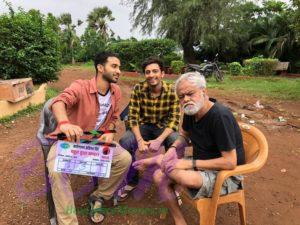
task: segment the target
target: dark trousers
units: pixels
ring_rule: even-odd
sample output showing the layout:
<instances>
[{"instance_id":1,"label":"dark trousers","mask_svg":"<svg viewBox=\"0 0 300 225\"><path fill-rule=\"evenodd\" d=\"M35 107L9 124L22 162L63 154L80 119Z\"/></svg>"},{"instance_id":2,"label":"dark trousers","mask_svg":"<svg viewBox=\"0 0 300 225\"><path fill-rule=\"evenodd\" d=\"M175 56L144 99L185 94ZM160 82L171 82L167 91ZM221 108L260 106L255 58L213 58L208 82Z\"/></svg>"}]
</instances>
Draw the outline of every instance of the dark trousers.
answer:
<instances>
[{"instance_id":1,"label":"dark trousers","mask_svg":"<svg viewBox=\"0 0 300 225\"><path fill-rule=\"evenodd\" d=\"M126 132L119 141L120 145L130 153L132 157L132 162L134 162L136 158L135 153L138 148L138 144L134 134L131 130L127 130ZM140 131L142 136L145 141L153 140L160 136L163 132L165 128L160 128L153 124L143 124L139 126ZM131 185L137 185L139 179L138 175L138 171L136 170L131 166L127 176L127 183ZM164 141L163 144L166 150L171 146L178 136L179 134L178 132L174 132L168 136Z\"/></svg>"}]
</instances>

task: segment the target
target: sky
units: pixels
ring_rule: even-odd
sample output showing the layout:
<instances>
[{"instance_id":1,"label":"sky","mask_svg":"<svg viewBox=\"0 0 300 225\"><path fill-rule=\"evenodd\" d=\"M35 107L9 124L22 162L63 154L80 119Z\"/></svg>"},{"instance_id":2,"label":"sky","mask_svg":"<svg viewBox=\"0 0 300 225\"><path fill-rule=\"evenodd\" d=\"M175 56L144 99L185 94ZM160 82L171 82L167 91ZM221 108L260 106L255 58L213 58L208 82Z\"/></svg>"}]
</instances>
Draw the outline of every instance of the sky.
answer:
<instances>
[{"instance_id":1,"label":"sky","mask_svg":"<svg viewBox=\"0 0 300 225\"><path fill-rule=\"evenodd\" d=\"M132 24L130 20L130 12L132 11L132 7L121 4L122 0L7 0L11 2L14 9L21 7L27 11L28 10L33 8L38 9L44 14L50 12L56 16L66 12L71 13L72 17L73 23L76 24L78 19L86 22L87 15L96 7L100 7L107 6L112 12L113 17L115 17L115 21L109 22L110 28L114 31L116 36L119 36L123 39L129 38L133 36L138 39L154 38L155 36L153 33L151 36L147 35L143 35L138 29L131 31L132 27ZM7 12L9 11L6 6L2 0L0 0L0 14ZM80 35L83 33L86 26L86 23L80 26L77 30L77 34Z\"/></svg>"},{"instance_id":2,"label":"sky","mask_svg":"<svg viewBox=\"0 0 300 225\"><path fill-rule=\"evenodd\" d=\"M129 38L133 36L138 39L154 38L156 34L148 35L143 35L138 28L132 32L132 24L130 20L130 13L132 10L132 6L126 6L125 4L121 4L122 0L7 0L12 3L14 9L21 7L26 10L33 9L31 8L38 9L44 14L46 14L49 12L53 13L56 17L65 12L71 13L74 25L76 24L78 19L86 22L87 15L91 12L93 8L106 6L112 11L112 15L115 17L115 21L109 22L110 28L114 31L116 36L119 36L123 39ZM0 14L4 13L9 11L2 0L0 0ZM80 35L83 33L87 23L83 23L77 30L77 34ZM291 2L288 0L281 0L285 2Z\"/></svg>"}]
</instances>

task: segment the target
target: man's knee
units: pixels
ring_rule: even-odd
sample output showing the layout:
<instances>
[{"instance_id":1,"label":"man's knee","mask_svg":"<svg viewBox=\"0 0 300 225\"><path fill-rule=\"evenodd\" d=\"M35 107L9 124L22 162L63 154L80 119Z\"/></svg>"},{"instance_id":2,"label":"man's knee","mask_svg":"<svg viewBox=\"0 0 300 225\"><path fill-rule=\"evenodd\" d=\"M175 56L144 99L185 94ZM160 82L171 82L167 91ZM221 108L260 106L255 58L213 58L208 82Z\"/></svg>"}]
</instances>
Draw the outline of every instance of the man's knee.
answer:
<instances>
[{"instance_id":1,"label":"man's knee","mask_svg":"<svg viewBox=\"0 0 300 225\"><path fill-rule=\"evenodd\" d=\"M48 175L49 181L51 185L51 186L57 184L60 186L61 184L70 182L70 178L68 174L64 173L56 172L53 170L49 170L49 174Z\"/></svg>"},{"instance_id":2,"label":"man's knee","mask_svg":"<svg viewBox=\"0 0 300 225\"><path fill-rule=\"evenodd\" d=\"M132 145L134 144L135 138L134 134L131 132L133 131L127 130L120 140L119 139L119 144L125 149L129 151L130 150L132 149Z\"/></svg>"},{"instance_id":3,"label":"man's knee","mask_svg":"<svg viewBox=\"0 0 300 225\"><path fill-rule=\"evenodd\" d=\"M125 151L122 151L121 155L120 156L119 166L127 170L130 166L132 162L132 158L129 152Z\"/></svg>"},{"instance_id":4,"label":"man's knee","mask_svg":"<svg viewBox=\"0 0 300 225\"><path fill-rule=\"evenodd\" d=\"M165 143L165 147L169 148L175 141L179 135L179 134L178 132L174 132L172 133L166 138Z\"/></svg>"}]
</instances>

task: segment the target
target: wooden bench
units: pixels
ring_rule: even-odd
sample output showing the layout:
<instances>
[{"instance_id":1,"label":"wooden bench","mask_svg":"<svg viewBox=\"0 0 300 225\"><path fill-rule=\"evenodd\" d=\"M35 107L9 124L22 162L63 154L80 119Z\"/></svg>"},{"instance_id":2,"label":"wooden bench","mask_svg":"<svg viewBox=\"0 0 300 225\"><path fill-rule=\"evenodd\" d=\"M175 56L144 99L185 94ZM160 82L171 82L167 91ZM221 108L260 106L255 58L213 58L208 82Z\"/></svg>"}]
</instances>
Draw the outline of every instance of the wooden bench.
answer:
<instances>
[{"instance_id":1,"label":"wooden bench","mask_svg":"<svg viewBox=\"0 0 300 225\"><path fill-rule=\"evenodd\" d=\"M290 62L278 62L278 63L275 68L274 71L277 71L275 72L281 75L286 75L288 70L290 66Z\"/></svg>"}]
</instances>

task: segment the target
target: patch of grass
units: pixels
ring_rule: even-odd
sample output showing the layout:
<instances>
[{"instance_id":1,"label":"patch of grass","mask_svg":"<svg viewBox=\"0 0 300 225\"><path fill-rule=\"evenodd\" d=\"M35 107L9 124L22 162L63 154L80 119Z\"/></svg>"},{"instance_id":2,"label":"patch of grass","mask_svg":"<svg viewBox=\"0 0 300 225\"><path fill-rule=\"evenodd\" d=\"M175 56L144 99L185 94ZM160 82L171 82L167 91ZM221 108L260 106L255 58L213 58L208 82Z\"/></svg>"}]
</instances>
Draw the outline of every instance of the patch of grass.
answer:
<instances>
[{"instance_id":1,"label":"patch of grass","mask_svg":"<svg viewBox=\"0 0 300 225\"><path fill-rule=\"evenodd\" d=\"M82 67L89 68L91 67L94 68L94 62L93 61L89 61L87 62L83 64L82 63Z\"/></svg>"},{"instance_id":2,"label":"patch of grass","mask_svg":"<svg viewBox=\"0 0 300 225\"><path fill-rule=\"evenodd\" d=\"M248 77L250 76L241 77L237 76L237 77L226 76L224 82L216 82L214 78L208 78L208 88L214 88L223 90L228 91L241 91L246 93L253 94L259 96L285 100L300 100L300 78L296 78L292 79L279 77Z\"/></svg>"},{"instance_id":3,"label":"patch of grass","mask_svg":"<svg viewBox=\"0 0 300 225\"><path fill-rule=\"evenodd\" d=\"M34 113L41 110L44 104L41 104L37 105L30 105L26 108L22 110L11 116L4 117L0 119L0 124L6 124L11 122L12 121L17 119L18 118L26 116L29 116ZM58 96L58 91L52 88L50 88L48 87L46 91L46 101L51 98L56 96L57 94Z\"/></svg>"},{"instance_id":4,"label":"patch of grass","mask_svg":"<svg viewBox=\"0 0 300 225\"><path fill-rule=\"evenodd\" d=\"M81 63L76 63L75 65L69 64L65 64L61 67L63 67L63 69L68 68L76 68L89 69L93 69L94 71L94 62L92 61L87 61L89 62Z\"/></svg>"},{"instance_id":5,"label":"patch of grass","mask_svg":"<svg viewBox=\"0 0 300 225\"><path fill-rule=\"evenodd\" d=\"M223 82L216 82L214 78L208 78L207 82L208 88L218 89L231 92L238 91L250 94L253 94L257 96L285 100L300 100L300 78L291 79L287 78L277 77L261 77L239 76L232 76L226 75ZM127 81L131 83L134 82L134 83L139 82L145 79L142 77L128 77L122 76L121 80L126 82ZM163 79L168 83L173 83L176 81L173 79Z\"/></svg>"},{"instance_id":6,"label":"patch of grass","mask_svg":"<svg viewBox=\"0 0 300 225\"><path fill-rule=\"evenodd\" d=\"M46 91L46 101L49 100L49 99L54 97L58 95L59 93L57 90L52 88L48 87Z\"/></svg>"},{"instance_id":7,"label":"patch of grass","mask_svg":"<svg viewBox=\"0 0 300 225\"><path fill-rule=\"evenodd\" d=\"M223 82L217 82L212 77L208 79L208 88L220 89L229 92L234 92L236 91L254 95L260 97L265 97L274 99L285 100L300 100L300 78L293 78L295 79L273 76L275 77L239 76L231 76L226 74ZM121 76L120 79L125 82L136 83L144 80L144 77L129 77ZM75 67L85 69L94 69L92 61L79 65L64 65L70 67ZM176 81L173 79L163 79L168 83L173 83Z\"/></svg>"}]
</instances>

